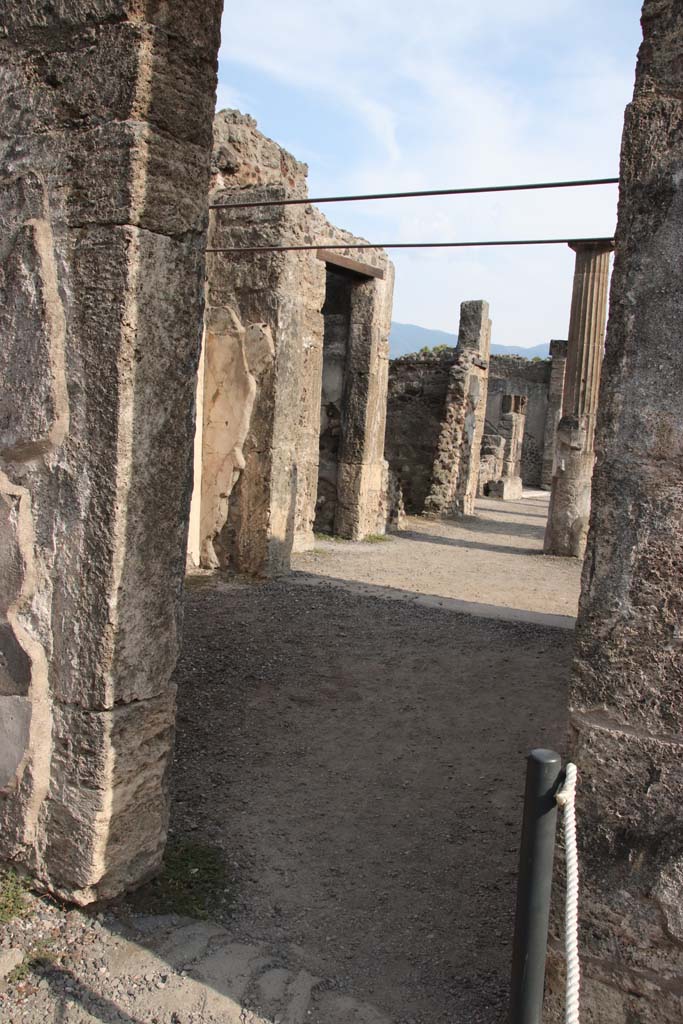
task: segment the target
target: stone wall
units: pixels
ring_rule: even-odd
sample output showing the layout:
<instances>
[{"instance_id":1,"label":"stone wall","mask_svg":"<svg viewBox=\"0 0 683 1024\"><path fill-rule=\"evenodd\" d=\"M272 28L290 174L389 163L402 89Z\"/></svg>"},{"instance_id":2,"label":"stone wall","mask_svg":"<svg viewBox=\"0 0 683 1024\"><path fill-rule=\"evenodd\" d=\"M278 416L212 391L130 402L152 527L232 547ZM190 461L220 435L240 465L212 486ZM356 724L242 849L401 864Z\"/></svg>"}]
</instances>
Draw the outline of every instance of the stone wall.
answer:
<instances>
[{"instance_id":1,"label":"stone wall","mask_svg":"<svg viewBox=\"0 0 683 1024\"><path fill-rule=\"evenodd\" d=\"M499 436L503 443L502 463L499 476L485 483L483 489L486 494L506 500L520 500L523 490L522 475L522 462L525 439L526 414L528 399L520 395L504 395L502 405L502 410L498 426ZM483 482L480 474L480 487Z\"/></svg>"},{"instance_id":2,"label":"stone wall","mask_svg":"<svg viewBox=\"0 0 683 1024\"><path fill-rule=\"evenodd\" d=\"M455 349L436 355L418 355L401 357L390 361L385 451L388 461L400 484L406 511L410 514L420 514L424 509L424 504L430 489L434 456L440 432L450 373Z\"/></svg>"},{"instance_id":3,"label":"stone wall","mask_svg":"<svg viewBox=\"0 0 683 1024\"><path fill-rule=\"evenodd\" d=\"M230 372L209 387L204 379L204 475L211 478L216 457L225 467L221 483L195 486L195 501L206 507L195 518L201 533L189 550L200 551L203 565L217 564L243 572L268 574L288 568L291 549L311 547L318 489L325 326L326 285L332 273L350 288L345 338L338 338L341 400L333 465L329 458L329 429L323 440L323 496L331 513L330 528L342 536L358 537L386 529L386 467L382 458L393 269L384 251L363 250L362 260L382 276L370 277L335 267L331 273L317 252L208 253L206 340L235 351L223 359ZM307 168L259 132L253 119L236 111L223 111L215 117L211 197L214 204L305 197ZM317 209L305 205L253 207L214 211L209 234L209 250L262 245L297 245L359 241L353 236L332 226ZM207 417L228 425L211 442L206 433ZM241 380L255 358L261 368L248 387ZM232 326L218 336L210 325L214 321ZM222 402L227 415L212 416L211 405ZM242 435L235 446L234 425L242 424Z\"/></svg>"},{"instance_id":4,"label":"stone wall","mask_svg":"<svg viewBox=\"0 0 683 1024\"><path fill-rule=\"evenodd\" d=\"M683 1019L683 838L680 807L683 790L683 645L681 638L683 571L683 371L681 270L683 266L683 70L683 7L678 0L645 0L642 21L644 37L638 60L634 97L626 112L622 144L616 251L598 416L592 508L577 629L577 654L570 691L572 755L579 768L578 823L582 877L581 922L584 1018L607 1024L673 1024ZM549 999L554 1008L559 989L559 952L551 963Z\"/></svg>"},{"instance_id":5,"label":"stone wall","mask_svg":"<svg viewBox=\"0 0 683 1024\"><path fill-rule=\"evenodd\" d=\"M455 357L456 349L447 349L438 353L406 356L390 361L386 451L388 460L400 479L407 512L421 513L432 486L434 456L442 426L450 373ZM518 357L492 355L489 359L488 385L485 422L481 429L481 441L478 493L482 495L489 482L501 479L503 440L501 431L504 398L514 395L526 397L526 422L521 454L521 478L526 486L540 486L549 404L550 360L534 362Z\"/></svg>"},{"instance_id":6,"label":"stone wall","mask_svg":"<svg viewBox=\"0 0 683 1024\"><path fill-rule=\"evenodd\" d=\"M207 194L220 13L217 1L138 6L109 0L96 4L55 4L9 0L3 6L0 148L0 662L0 858L21 864L55 892L79 903L116 894L158 870L167 831L167 773L172 744L175 698L169 679L177 656L190 491L195 379L200 346Z\"/></svg>"},{"instance_id":7,"label":"stone wall","mask_svg":"<svg viewBox=\"0 0 683 1024\"><path fill-rule=\"evenodd\" d=\"M490 361L488 394L486 414L486 432L497 434L503 410L504 396L518 395L527 397L526 423L522 452L521 475L524 485L537 488L541 483L551 365L550 360L530 361L522 357L493 355Z\"/></svg>"}]
</instances>

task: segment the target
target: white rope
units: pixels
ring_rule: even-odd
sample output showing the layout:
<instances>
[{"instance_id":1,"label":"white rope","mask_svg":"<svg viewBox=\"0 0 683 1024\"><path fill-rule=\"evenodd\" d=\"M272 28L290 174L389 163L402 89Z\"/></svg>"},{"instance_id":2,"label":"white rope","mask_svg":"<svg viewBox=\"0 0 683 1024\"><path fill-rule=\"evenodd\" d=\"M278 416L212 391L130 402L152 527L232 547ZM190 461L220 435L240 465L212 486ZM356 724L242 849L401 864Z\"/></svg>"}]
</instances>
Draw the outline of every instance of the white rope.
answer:
<instances>
[{"instance_id":1,"label":"white rope","mask_svg":"<svg viewBox=\"0 0 683 1024\"><path fill-rule=\"evenodd\" d=\"M567 763L565 770L565 779L563 787L556 795L556 803L562 808L565 843L566 880L565 917L566 990L565 1019L566 1024L579 1024L580 968L578 949L578 910L579 880L575 809L575 796L577 769L573 763Z\"/></svg>"}]
</instances>

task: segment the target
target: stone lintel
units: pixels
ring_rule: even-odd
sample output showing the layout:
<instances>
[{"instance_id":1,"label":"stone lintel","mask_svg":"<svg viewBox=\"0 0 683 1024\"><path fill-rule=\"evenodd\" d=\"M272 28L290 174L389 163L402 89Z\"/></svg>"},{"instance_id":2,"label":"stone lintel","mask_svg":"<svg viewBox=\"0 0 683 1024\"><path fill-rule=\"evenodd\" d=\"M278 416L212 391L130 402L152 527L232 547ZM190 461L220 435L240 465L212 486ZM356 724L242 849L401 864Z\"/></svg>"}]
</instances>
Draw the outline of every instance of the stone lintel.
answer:
<instances>
[{"instance_id":1,"label":"stone lintel","mask_svg":"<svg viewBox=\"0 0 683 1024\"><path fill-rule=\"evenodd\" d=\"M328 249L318 249L315 256L321 261L352 272L361 276L383 280L385 276L384 270L380 268L356 259L341 255Z\"/></svg>"}]
</instances>

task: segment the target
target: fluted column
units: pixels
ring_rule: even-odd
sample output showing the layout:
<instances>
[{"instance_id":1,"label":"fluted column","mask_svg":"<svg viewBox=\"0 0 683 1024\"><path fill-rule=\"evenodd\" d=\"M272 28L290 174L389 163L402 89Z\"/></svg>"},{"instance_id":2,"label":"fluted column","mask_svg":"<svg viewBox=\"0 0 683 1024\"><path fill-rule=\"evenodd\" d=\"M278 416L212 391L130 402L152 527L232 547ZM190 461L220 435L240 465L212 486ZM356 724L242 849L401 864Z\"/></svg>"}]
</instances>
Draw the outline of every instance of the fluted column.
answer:
<instances>
[{"instance_id":1,"label":"fluted column","mask_svg":"<svg viewBox=\"0 0 683 1024\"><path fill-rule=\"evenodd\" d=\"M570 242L576 256L562 410L562 415L558 427L549 514L544 545L546 553L567 556L582 557L585 549L590 509L591 482L594 462L594 436L606 320L609 260L613 245L611 239L591 242Z\"/></svg>"}]
</instances>

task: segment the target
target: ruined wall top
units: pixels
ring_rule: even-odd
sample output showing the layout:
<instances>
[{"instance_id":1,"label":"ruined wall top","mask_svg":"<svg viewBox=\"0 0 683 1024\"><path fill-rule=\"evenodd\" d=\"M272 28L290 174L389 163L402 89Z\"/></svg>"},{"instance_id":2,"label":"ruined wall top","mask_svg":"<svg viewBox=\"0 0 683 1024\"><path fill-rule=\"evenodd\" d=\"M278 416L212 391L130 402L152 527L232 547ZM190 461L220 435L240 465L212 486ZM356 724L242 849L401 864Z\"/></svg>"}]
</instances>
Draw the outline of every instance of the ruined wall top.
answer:
<instances>
[{"instance_id":1,"label":"ruined wall top","mask_svg":"<svg viewBox=\"0 0 683 1024\"><path fill-rule=\"evenodd\" d=\"M391 365L398 367L427 364L437 366L448 366L452 364L454 360L456 351L455 347L440 347L425 351L420 351L399 356L391 360Z\"/></svg>"},{"instance_id":2,"label":"ruined wall top","mask_svg":"<svg viewBox=\"0 0 683 1024\"><path fill-rule=\"evenodd\" d=\"M224 109L215 115L213 128L214 140L211 169L211 190L220 190L228 188L277 184L302 195L306 195L308 167L259 131L256 120L249 115L233 109Z\"/></svg>"},{"instance_id":3,"label":"ruined wall top","mask_svg":"<svg viewBox=\"0 0 683 1024\"><path fill-rule=\"evenodd\" d=\"M308 167L272 140L261 133L254 118L237 110L225 109L215 114L210 193L213 200L230 202L236 188L248 199L307 198L307 181ZM264 211L235 210L229 222L223 217L215 219L209 235L211 244L262 244L273 241L279 244L302 244L319 243L322 249L339 244L365 243L367 240L335 226L315 206L303 205L268 208ZM374 247L360 251L358 260L386 271L389 295L393 286L393 266L385 250ZM232 228L238 232L239 237L231 237Z\"/></svg>"},{"instance_id":4,"label":"ruined wall top","mask_svg":"<svg viewBox=\"0 0 683 1024\"><path fill-rule=\"evenodd\" d=\"M488 359L490 350L490 338L489 305L485 300L466 300L461 303L457 350L458 354L468 350L484 359Z\"/></svg>"},{"instance_id":5,"label":"ruined wall top","mask_svg":"<svg viewBox=\"0 0 683 1024\"><path fill-rule=\"evenodd\" d=\"M489 377L495 379L521 378L531 383L545 383L549 380L551 365L550 359L531 361L521 355L490 355ZM397 371L402 367L420 366L427 370L432 366L435 371L451 365L455 362L456 348L445 347L429 351L402 355L391 360L391 364Z\"/></svg>"},{"instance_id":6,"label":"ruined wall top","mask_svg":"<svg viewBox=\"0 0 683 1024\"><path fill-rule=\"evenodd\" d=\"M522 356L504 355L491 355L489 377L496 379L522 379L529 383L547 383L550 377L551 365L550 359L534 361Z\"/></svg>"}]
</instances>

